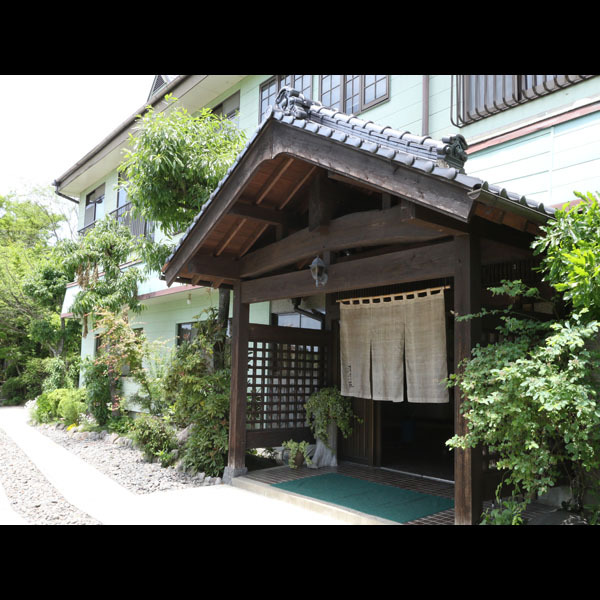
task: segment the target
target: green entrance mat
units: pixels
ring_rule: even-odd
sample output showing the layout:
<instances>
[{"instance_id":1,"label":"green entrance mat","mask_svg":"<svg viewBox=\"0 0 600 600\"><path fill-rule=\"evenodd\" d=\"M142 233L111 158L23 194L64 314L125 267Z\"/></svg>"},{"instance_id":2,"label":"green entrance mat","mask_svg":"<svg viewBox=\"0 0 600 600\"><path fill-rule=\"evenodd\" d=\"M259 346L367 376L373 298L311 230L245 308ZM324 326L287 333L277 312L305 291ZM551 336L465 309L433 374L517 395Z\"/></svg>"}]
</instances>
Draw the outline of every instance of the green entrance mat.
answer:
<instances>
[{"instance_id":1,"label":"green entrance mat","mask_svg":"<svg viewBox=\"0 0 600 600\"><path fill-rule=\"evenodd\" d=\"M275 484L273 486L281 489L341 506L400 523L405 523L452 508L455 504L452 499L412 491L372 482L335 473L328 473Z\"/></svg>"}]
</instances>

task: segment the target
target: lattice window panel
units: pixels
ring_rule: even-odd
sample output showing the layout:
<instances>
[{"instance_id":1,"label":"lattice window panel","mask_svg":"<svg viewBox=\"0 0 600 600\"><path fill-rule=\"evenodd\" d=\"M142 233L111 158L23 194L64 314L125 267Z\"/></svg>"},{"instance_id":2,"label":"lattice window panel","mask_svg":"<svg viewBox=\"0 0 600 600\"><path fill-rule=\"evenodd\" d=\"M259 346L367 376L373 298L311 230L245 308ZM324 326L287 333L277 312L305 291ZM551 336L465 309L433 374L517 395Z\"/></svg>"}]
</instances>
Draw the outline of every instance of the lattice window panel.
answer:
<instances>
[{"instance_id":1,"label":"lattice window panel","mask_svg":"<svg viewBox=\"0 0 600 600\"><path fill-rule=\"evenodd\" d=\"M305 345L276 342L249 341L248 350L248 390L249 402L247 410L247 429L254 430L285 429L303 428L308 426L305 409L305 404L308 397L324 385L327 371L327 354L325 346Z\"/></svg>"}]
</instances>

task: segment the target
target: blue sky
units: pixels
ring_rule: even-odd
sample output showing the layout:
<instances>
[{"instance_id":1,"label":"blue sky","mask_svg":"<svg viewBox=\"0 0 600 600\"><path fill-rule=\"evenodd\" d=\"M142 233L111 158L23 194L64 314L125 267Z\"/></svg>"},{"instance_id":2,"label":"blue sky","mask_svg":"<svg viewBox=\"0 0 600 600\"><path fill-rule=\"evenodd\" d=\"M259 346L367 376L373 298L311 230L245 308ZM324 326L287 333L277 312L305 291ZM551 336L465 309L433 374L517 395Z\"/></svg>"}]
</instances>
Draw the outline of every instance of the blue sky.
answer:
<instances>
[{"instance_id":1,"label":"blue sky","mask_svg":"<svg viewBox=\"0 0 600 600\"><path fill-rule=\"evenodd\" d=\"M16 192L20 193L32 186L50 186L53 180L59 177L146 102L155 75L0 75L0 195Z\"/></svg>"}]
</instances>

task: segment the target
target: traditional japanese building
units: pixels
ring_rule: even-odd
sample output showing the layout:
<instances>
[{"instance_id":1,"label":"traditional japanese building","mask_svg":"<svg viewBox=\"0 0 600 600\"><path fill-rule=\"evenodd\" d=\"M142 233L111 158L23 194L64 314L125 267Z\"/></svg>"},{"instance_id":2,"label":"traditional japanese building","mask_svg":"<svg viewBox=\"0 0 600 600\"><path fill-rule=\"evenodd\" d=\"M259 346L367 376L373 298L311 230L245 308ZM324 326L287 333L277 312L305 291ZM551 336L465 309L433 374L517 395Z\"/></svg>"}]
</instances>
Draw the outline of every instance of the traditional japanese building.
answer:
<instances>
[{"instance_id":1,"label":"traditional japanese building","mask_svg":"<svg viewBox=\"0 0 600 600\"><path fill-rule=\"evenodd\" d=\"M450 135L440 141L379 125L323 106L291 88L283 88L244 150L176 246L162 272L167 283L229 286L233 291L231 413L228 479L244 473L246 449L278 445L290 438L301 440L310 436L303 407L307 397L319 387L335 385L351 396L362 423L348 440L340 440L339 457L379 467L392 446L389 429L409 440L415 434L392 427L409 407L423 435L422 453L433 443L442 455L444 439L464 430L460 393L446 390L441 379L455 371L474 345L492 339L494 328L476 320L457 321L453 316L472 313L492 301L485 287L503 278L535 278L530 243L554 210L465 173L467 143L461 135ZM492 459L481 449L453 452L456 524L471 524L480 519L483 499L492 497L497 481ZM262 302L287 301L324 324L323 330L249 323L250 306Z\"/></svg>"}]
</instances>

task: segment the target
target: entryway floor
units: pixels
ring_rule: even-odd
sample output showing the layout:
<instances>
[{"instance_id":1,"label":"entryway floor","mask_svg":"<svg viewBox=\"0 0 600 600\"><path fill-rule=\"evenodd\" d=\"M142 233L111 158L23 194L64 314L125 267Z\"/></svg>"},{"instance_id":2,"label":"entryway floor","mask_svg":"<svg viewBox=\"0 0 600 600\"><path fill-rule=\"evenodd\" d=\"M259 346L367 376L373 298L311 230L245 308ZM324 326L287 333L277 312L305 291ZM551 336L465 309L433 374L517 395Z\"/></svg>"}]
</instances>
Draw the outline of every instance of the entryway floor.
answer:
<instances>
[{"instance_id":1,"label":"entryway floor","mask_svg":"<svg viewBox=\"0 0 600 600\"><path fill-rule=\"evenodd\" d=\"M336 467L324 467L317 469L310 469L305 466L298 469L292 469L287 466L282 466L252 471L242 477L234 478L234 484L252 489L252 484L256 484L255 491L289 501L299 501L300 495L273 487L272 485L327 473L335 473L376 483L450 499L454 499L454 484L399 472L384 468L378 468L344 462ZM411 525L454 525L454 507L402 524ZM348 513L348 523L381 524L398 524L372 515L367 512L348 510L340 506L339 509ZM554 507L535 502L530 504L524 516L530 518L554 511ZM307 498L306 505L317 510L335 510L335 504ZM488 502L483 506L487 507L492 504Z\"/></svg>"}]
</instances>

